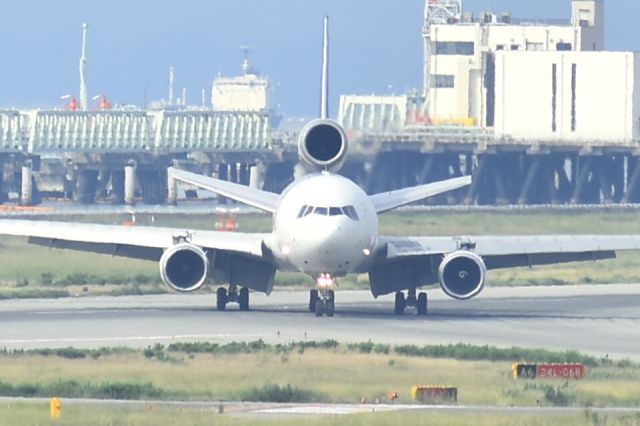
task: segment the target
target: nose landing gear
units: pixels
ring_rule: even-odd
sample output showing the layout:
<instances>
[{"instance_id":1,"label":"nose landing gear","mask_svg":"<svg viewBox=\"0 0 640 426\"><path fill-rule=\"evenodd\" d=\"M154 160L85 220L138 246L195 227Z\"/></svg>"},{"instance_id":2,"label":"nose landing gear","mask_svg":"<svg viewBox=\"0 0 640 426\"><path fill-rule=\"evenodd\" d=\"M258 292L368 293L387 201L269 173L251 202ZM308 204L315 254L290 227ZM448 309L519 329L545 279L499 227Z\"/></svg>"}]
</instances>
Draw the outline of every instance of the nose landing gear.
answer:
<instances>
[{"instance_id":1,"label":"nose landing gear","mask_svg":"<svg viewBox=\"0 0 640 426\"><path fill-rule=\"evenodd\" d=\"M332 288L336 280L328 274L322 274L316 279L318 289L310 290L309 311L319 317L325 314L328 317L333 317L335 312L335 293Z\"/></svg>"}]
</instances>

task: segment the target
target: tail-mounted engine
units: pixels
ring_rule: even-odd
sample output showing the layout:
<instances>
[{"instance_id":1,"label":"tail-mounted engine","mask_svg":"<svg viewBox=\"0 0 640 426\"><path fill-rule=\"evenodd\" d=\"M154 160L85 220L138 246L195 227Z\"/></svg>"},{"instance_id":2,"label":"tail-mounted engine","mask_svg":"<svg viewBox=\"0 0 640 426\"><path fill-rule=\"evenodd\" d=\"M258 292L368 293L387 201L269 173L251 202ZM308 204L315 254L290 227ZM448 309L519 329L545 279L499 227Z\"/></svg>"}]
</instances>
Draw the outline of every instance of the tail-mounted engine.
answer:
<instances>
[{"instance_id":1,"label":"tail-mounted engine","mask_svg":"<svg viewBox=\"0 0 640 426\"><path fill-rule=\"evenodd\" d=\"M171 247L164 252L160 260L160 273L162 281L175 290L182 292L188 292L197 290L204 284L208 276L209 268L209 261L207 256L201 248L187 243L180 243Z\"/></svg>"},{"instance_id":2,"label":"tail-mounted engine","mask_svg":"<svg viewBox=\"0 0 640 426\"><path fill-rule=\"evenodd\" d=\"M346 159L348 148L348 143L346 134L339 124L331 120L323 119L319 119L311 122L304 127L300 134L298 146L300 159L310 168L316 170L325 170L335 172L341 168Z\"/></svg>"},{"instance_id":3,"label":"tail-mounted engine","mask_svg":"<svg viewBox=\"0 0 640 426\"><path fill-rule=\"evenodd\" d=\"M476 296L483 290L485 282L487 269L484 262L481 257L474 253L469 251L458 251L450 254L445 257L439 267L439 280L442 290L448 295L453 298L463 300L469 299Z\"/></svg>"}]
</instances>

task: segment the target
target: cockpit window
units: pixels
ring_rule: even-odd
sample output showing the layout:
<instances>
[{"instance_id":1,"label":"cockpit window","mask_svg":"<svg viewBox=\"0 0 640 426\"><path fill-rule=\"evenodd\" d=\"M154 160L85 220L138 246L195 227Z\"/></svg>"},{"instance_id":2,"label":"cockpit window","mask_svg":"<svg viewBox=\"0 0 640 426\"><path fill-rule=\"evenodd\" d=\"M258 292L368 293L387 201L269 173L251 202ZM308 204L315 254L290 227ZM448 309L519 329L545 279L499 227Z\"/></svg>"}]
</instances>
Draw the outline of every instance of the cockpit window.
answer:
<instances>
[{"instance_id":1,"label":"cockpit window","mask_svg":"<svg viewBox=\"0 0 640 426\"><path fill-rule=\"evenodd\" d=\"M297 217L300 218L304 217L310 214L310 213L315 209L311 206L303 205L305 206L302 206L299 212Z\"/></svg>"},{"instance_id":2,"label":"cockpit window","mask_svg":"<svg viewBox=\"0 0 640 426\"><path fill-rule=\"evenodd\" d=\"M344 215L355 221L359 220L358 214L353 206L335 207L318 207L303 205L300 209L297 217L302 218L307 216L313 213L318 215L325 216L340 216Z\"/></svg>"},{"instance_id":3,"label":"cockpit window","mask_svg":"<svg viewBox=\"0 0 640 426\"><path fill-rule=\"evenodd\" d=\"M357 221L359 220L358 214L353 206L345 206L341 209L343 210L345 215L354 220Z\"/></svg>"},{"instance_id":4,"label":"cockpit window","mask_svg":"<svg viewBox=\"0 0 640 426\"><path fill-rule=\"evenodd\" d=\"M302 206L297 216L297 218L300 218L304 216L304 213L307 208L307 206Z\"/></svg>"},{"instance_id":5,"label":"cockpit window","mask_svg":"<svg viewBox=\"0 0 640 426\"><path fill-rule=\"evenodd\" d=\"M328 208L324 207L316 207L314 211L314 214L322 215L326 216L328 212Z\"/></svg>"}]
</instances>

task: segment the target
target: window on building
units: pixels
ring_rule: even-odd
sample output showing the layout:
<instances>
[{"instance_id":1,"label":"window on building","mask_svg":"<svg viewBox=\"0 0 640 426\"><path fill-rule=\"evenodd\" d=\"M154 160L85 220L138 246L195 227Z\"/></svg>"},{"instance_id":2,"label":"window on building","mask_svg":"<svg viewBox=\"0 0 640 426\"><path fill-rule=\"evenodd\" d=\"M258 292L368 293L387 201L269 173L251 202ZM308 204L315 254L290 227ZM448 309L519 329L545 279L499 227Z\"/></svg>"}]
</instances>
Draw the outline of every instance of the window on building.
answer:
<instances>
[{"instance_id":1,"label":"window on building","mask_svg":"<svg viewBox=\"0 0 640 426\"><path fill-rule=\"evenodd\" d=\"M467 42L459 41L461 42L445 41L439 41L435 43L435 51L436 55L464 55L469 56L474 55L475 51L475 47L473 42Z\"/></svg>"},{"instance_id":2,"label":"window on building","mask_svg":"<svg viewBox=\"0 0 640 426\"><path fill-rule=\"evenodd\" d=\"M526 45L526 50L529 51L540 51L544 50L543 47L543 43L529 42L527 42Z\"/></svg>"},{"instance_id":3,"label":"window on building","mask_svg":"<svg viewBox=\"0 0 640 426\"><path fill-rule=\"evenodd\" d=\"M562 42L558 42L556 45L556 50L559 51L571 51L572 49L572 44L570 43Z\"/></svg>"},{"instance_id":4,"label":"window on building","mask_svg":"<svg viewBox=\"0 0 640 426\"><path fill-rule=\"evenodd\" d=\"M519 50L520 46L517 44L511 44L511 46L510 46L512 51L516 51Z\"/></svg>"},{"instance_id":5,"label":"window on building","mask_svg":"<svg viewBox=\"0 0 640 426\"><path fill-rule=\"evenodd\" d=\"M584 27L589 27L590 25L590 21L592 17L591 11L588 9L580 9L579 12L579 26Z\"/></svg>"},{"instance_id":6,"label":"window on building","mask_svg":"<svg viewBox=\"0 0 640 426\"><path fill-rule=\"evenodd\" d=\"M431 76L433 87L438 88L453 88L455 84L455 75L445 75L437 74Z\"/></svg>"},{"instance_id":7,"label":"window on building","mask_svg":"<svg viewBox=\"0 0 640 426\"><path fill-rule=\"evenodd\" d=\"M496 51L500 51L504 50L505 46L503 44L499 44L497 45L496 46Z\"/></svg>"}]
</instances>

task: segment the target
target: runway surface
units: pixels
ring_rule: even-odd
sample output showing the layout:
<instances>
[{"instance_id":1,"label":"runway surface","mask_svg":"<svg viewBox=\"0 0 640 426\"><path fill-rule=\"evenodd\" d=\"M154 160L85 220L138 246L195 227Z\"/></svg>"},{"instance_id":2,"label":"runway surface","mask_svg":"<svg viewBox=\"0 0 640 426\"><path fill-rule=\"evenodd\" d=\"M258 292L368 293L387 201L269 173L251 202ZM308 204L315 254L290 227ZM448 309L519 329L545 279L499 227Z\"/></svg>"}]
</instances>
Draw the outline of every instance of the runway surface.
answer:
<instances>
[{"instance_id":1,"label":"runway surface","mask_svg":"<svg viewBox=\"0 0 640 426\"><path fill-rule=\"evenodd\" d=\"M166 344L177 341L211 341L220 342L262 340L271 343L310 340L335 339L342 342L372 341L378 343L423 345L428 344L466 343L504 347L514 346L560 350L573 349L595 355L640 360L640 285L591 285L567 287L490 288L471 301L458 301L447 298L440 290L430 291L429 317L416 317L410 308L403 317L393 316L393 295L374 300L367 291L338 291L336 295L336 314L334 318L316 317L307 311L308 296L306 292L276 292L269 297L258 294L251 295L252 312L239 312L232 303L226 312L215 312L215 296L211 294L74 298L56 299L9 300L0 301L0 346L8 349L69 346L93 348L104 346L146 347L157 342Z\"/></svg>"},{"instance_id":2,"label":"runway surface","mask_svg":"<svg viewBox=\"0 0 640 426\"><path fill-rule=\"evenodd\" d=\"M180 410L209 410L213 413L226 414L236 417L267 418L277 419L291 417L329 415L333 416L363 413L384 412L395 412L452 413L474 415L493 414L517 416L524 415L566 416L586 413L585 407L545 407L541 406L519 407L463 405L438 405L392 404L385 403L379 404L279 403L196 401L118 400L75 398L60 398L62 407L73 406L94 406L136 410L147 409L151 407L162 407ZM640 408L634 407L590 407L587 413L599 415L640 415ZM0 397L0 403L35 403L46 404L50 402L49 398Z\"/></svg>"}]
</instances>

